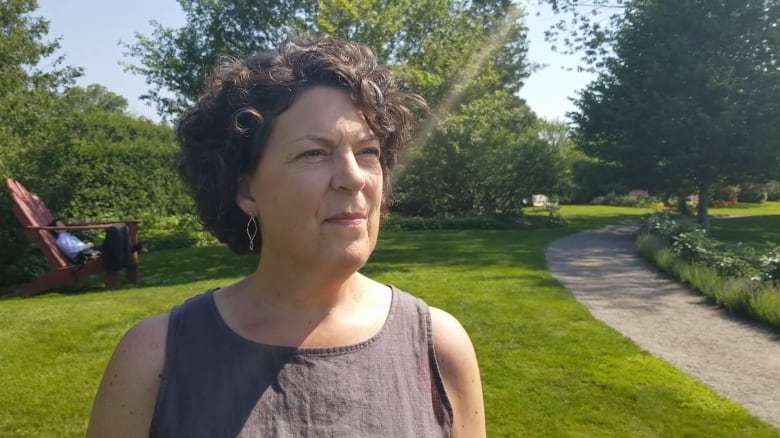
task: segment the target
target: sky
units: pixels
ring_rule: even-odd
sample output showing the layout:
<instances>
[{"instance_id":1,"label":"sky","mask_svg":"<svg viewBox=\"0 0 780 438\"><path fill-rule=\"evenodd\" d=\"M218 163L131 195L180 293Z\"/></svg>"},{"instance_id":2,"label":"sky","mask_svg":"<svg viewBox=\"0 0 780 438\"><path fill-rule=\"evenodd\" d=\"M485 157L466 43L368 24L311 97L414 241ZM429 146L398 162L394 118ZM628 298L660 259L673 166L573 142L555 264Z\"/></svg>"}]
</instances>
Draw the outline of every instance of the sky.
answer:
<instances>
[{"instance_id":1,"label":"sky","mask_svg":"<svg viewBox=\"0 0 780 438\"><path fill-rule=\"evenodd\" d=\"M151 31L150 20L155 20L167 27L180 27L186 22L177 0L39 0L39 8L35 15L42 16L50 22L50 39L59 37L66 64L84 68L84 75L76 81L78 85L100 84L128 99L130 112L156 121L160 119L151 107L138 98L148 90L143 77L126 72L120 62L133 63L133 59L125 56L119 42L134 43L136 33L149 35ZM528 60L545 66L530 76L519 94L538 115L547 119L565 120L565 114L575 109L569 99L575 96L576 91L584 88L593 76L587 73L577 72L578 58L571 56L565 56L552 51L549 44L544 41L543 32L555 19L550 11L529 6L526 23L529 28L529 45Z\"/></svg>"}]
</instances>

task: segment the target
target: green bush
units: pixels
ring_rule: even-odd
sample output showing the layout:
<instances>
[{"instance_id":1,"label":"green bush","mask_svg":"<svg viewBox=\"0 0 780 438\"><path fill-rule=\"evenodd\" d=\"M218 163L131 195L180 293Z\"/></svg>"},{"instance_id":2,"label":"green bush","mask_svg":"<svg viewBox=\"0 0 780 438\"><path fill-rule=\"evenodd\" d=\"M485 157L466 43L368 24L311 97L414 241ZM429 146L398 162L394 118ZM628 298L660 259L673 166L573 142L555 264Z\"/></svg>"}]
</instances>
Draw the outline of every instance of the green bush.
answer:
<instances>
[{"instance_id":1,"label":"green bush","mask_svg":"<svg viewBox=\"0 0 780 438\"><path fill-rule=\"evenodd\" d=\"M740 187L722 184L717 184L711 187L708 198L710 204L715 205L737 203L739 193L739 188Z\"/></svg>"},{"instance_id":2,"label":"green bush","mask_svg":"<svg viewBox=\"0 0 780 438\"><path fill-rule=\"evenodd\" d=\"M767 201L780 201L780 180L774 180L776 181L771 181L765 184L764 189L767 194Z\"/></svg>"},{"instance_id":3,"label":"green bush","mask_svg":"<svg viewBox=\"0 0 780 438\"><path fill-rule=\"evenodd\" d=\"M650 207L659 202L658 198L651 196L640 196L610 194L609 195L599 196L591 200L589 204L600 205L604 205L628 207L636 207L645 208Z\"/></svg>"},{"instance_id":4,"label":"green bush","mask_svg":"<svg viewBox=\"0 0 780 438\"><path fill-rule=\"evenodd\" d=\"M565 225L565 220L558 215L549 215L509 217L470 216L462 217L429 217L390 215L382 224L382 229L392 231L436 230L455 229L531 229L557 227Z\"/></svg>"},{"instance_id":5,"label":"green bush","mask_svg":"<svg viewBox=\"0 0 780 438\"><path fill-rule=\"evenodd\" d=\"M183 188L173 169L176 151L171 145L161 145L144 141L135 141L106 145L93 143L75 145L66 151L56 151L50 174L47 201L58 214L68 219L77 221L112 220L134 217L147 212L165 216L187 213L192 211L192 201Z\"/></svg>"},{"instance_id":6,"label":"green bush","mask_svg":"<svg viewBox=\"0 0 780 438\"><path fill-rule=\"evenodd\" d=\"M139 227L139 234L145 240L150 240L150 246L153 250L172 249L196 246L203 246L219 244L218 240L203 229L196 215L192 214L185 214L163 217L153 214L146 214L139 217L143 220Z\"/></svg>"},{"instance_id":7,"label":"green bush","mask_svg":"<svg viewBox=\"0 0 780 438\"><path fill-rule=\"evenodd\" d=\"M752 183L746 183L739 186L738 201L746 203L762 203L766 201L768 197L768 195L764 185Z\"/></svg>"},{"instance_id":8,"label":"green bush","mask_svg":"<svg viewBox=\"0 0 780 438\"><path fill-rule=\"evenodd\" d=\"M160 144L145 140L106 144L77 142L46 145L27 153L25 166L14 166L4 169L3 179L10 177L17 179L30 191L39 195L54 216L70 222L113 221L133 218L187 214L193 211L192 201L183 189L172 167L176 151L174 144ZM11 213L12 203L5 189L0 196L0 244L4 249L0 255L0 288L25 282L49 269L49 265L40 252L24 235L18 221ZM188 237L181 237L170 245L180 246L190 241ZM88 236L97 240L102 240L102 236ZM145 238L143 224L140 236Z\"/></svg>"},{"instance_id":9,"label":"green bush","mask_svg":"<svg viewBox=\"0 0 780 438\"><path fill-rule=\"evenodd\" d=\"M780 282L775 280L763 281L767 277L759 276L740 276L724 275L722 266L709 266L702 263L700 258L695 261L688 258L691 254L698 255L702 254L702 249L687 249L687 256L677 252L660 236L642 231L638 236L636 242L637 249L640 255L654 263L661 271L674 277L698 290L729 311L753 316L780 328ZM689 235L686 245L694 241ZM701 240L697 236L696 241Z\"/></svg>"},{"instance_id":10,"label":"green bush","mask_svg":"<svg viewBox=\"0 0 780 438\"><path fill-rule=\"evenodd\" d=\"M748 245L723 243L709 237L706 232L693 223L682 223L676 220L673 215L667 212L652 214L644 219L640 229L641 233L654 235L660 239L673 250L676 255L687 261L707 266L717 270L720 275L725 277L748 278L757 280L770 281L780 280L780 247L773 245L758 249Z\"/></svg>"}]
</instances>

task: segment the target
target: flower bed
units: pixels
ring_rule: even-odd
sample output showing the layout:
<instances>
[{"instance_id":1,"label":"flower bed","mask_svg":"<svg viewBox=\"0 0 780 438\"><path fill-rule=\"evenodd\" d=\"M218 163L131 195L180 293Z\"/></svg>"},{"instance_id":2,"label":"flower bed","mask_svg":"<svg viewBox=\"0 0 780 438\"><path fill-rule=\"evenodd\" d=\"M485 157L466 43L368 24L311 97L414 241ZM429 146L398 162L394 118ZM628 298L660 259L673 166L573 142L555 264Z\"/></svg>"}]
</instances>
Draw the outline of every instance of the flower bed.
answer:
<instances>
[{"instance_id":1,"label":"flower bed","mask_svg":"<svg viewBox=\"0 0 780 438\"><path fill-rule=\"evenodd\" d=\"M641 255L652 262L663 271L694 287L728 310L753 316L780 328L780 247L772 245L762 248L746 245L720 242L708 236L706 232L693 223L681 222L667 211L649 216L643 223L637 241L637 247Z\"/></svg>"}]
</instances>

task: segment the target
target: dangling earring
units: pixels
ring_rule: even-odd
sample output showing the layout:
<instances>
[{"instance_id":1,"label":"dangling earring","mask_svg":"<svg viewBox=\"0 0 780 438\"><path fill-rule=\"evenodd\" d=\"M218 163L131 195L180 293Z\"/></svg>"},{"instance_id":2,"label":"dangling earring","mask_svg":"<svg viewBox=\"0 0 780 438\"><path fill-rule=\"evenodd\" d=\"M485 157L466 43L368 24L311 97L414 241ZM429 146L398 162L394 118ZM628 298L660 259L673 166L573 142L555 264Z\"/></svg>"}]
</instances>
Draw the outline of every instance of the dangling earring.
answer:
<instances>
[{"instance_id":1,"label":"dangling earring","mask_svg":"<svg viewBox=\"0 0 780 438\"><path fill-rule=\"evenodd\" d=\"M256 221L254 216L250 214L250 218L247 224L246 230L249 241L249 250L252 251L254 250L254 240L257 234L258 229Z\"/></svg>"}]
</instances>

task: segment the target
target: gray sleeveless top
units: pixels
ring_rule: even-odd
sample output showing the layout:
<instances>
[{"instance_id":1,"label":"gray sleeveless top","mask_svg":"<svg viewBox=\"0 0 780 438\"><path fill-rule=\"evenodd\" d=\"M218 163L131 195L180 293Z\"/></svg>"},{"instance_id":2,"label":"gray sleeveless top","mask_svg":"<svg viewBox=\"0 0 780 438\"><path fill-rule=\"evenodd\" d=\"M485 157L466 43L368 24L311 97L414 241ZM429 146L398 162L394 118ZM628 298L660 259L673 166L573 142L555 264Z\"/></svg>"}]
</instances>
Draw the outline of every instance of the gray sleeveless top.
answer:
<instances>
[{"instance_id":1,"label":"gray sleeveless top","mask_svg":"<svg viewBox=\"0 0 780 438\"><path fill-rule=\"evenodd\" d=\"M164 370L150 429L150 437L210 437L449 437L452 424L452 409L444 389L434 353L429 309L423 301L392 287L392 305L385 324L377 335L359 344L326 348L299 348L267 345L248 340L231 330L218 313L212 291L193 297L170 312Z\"/></svg>"}]
</instances>

